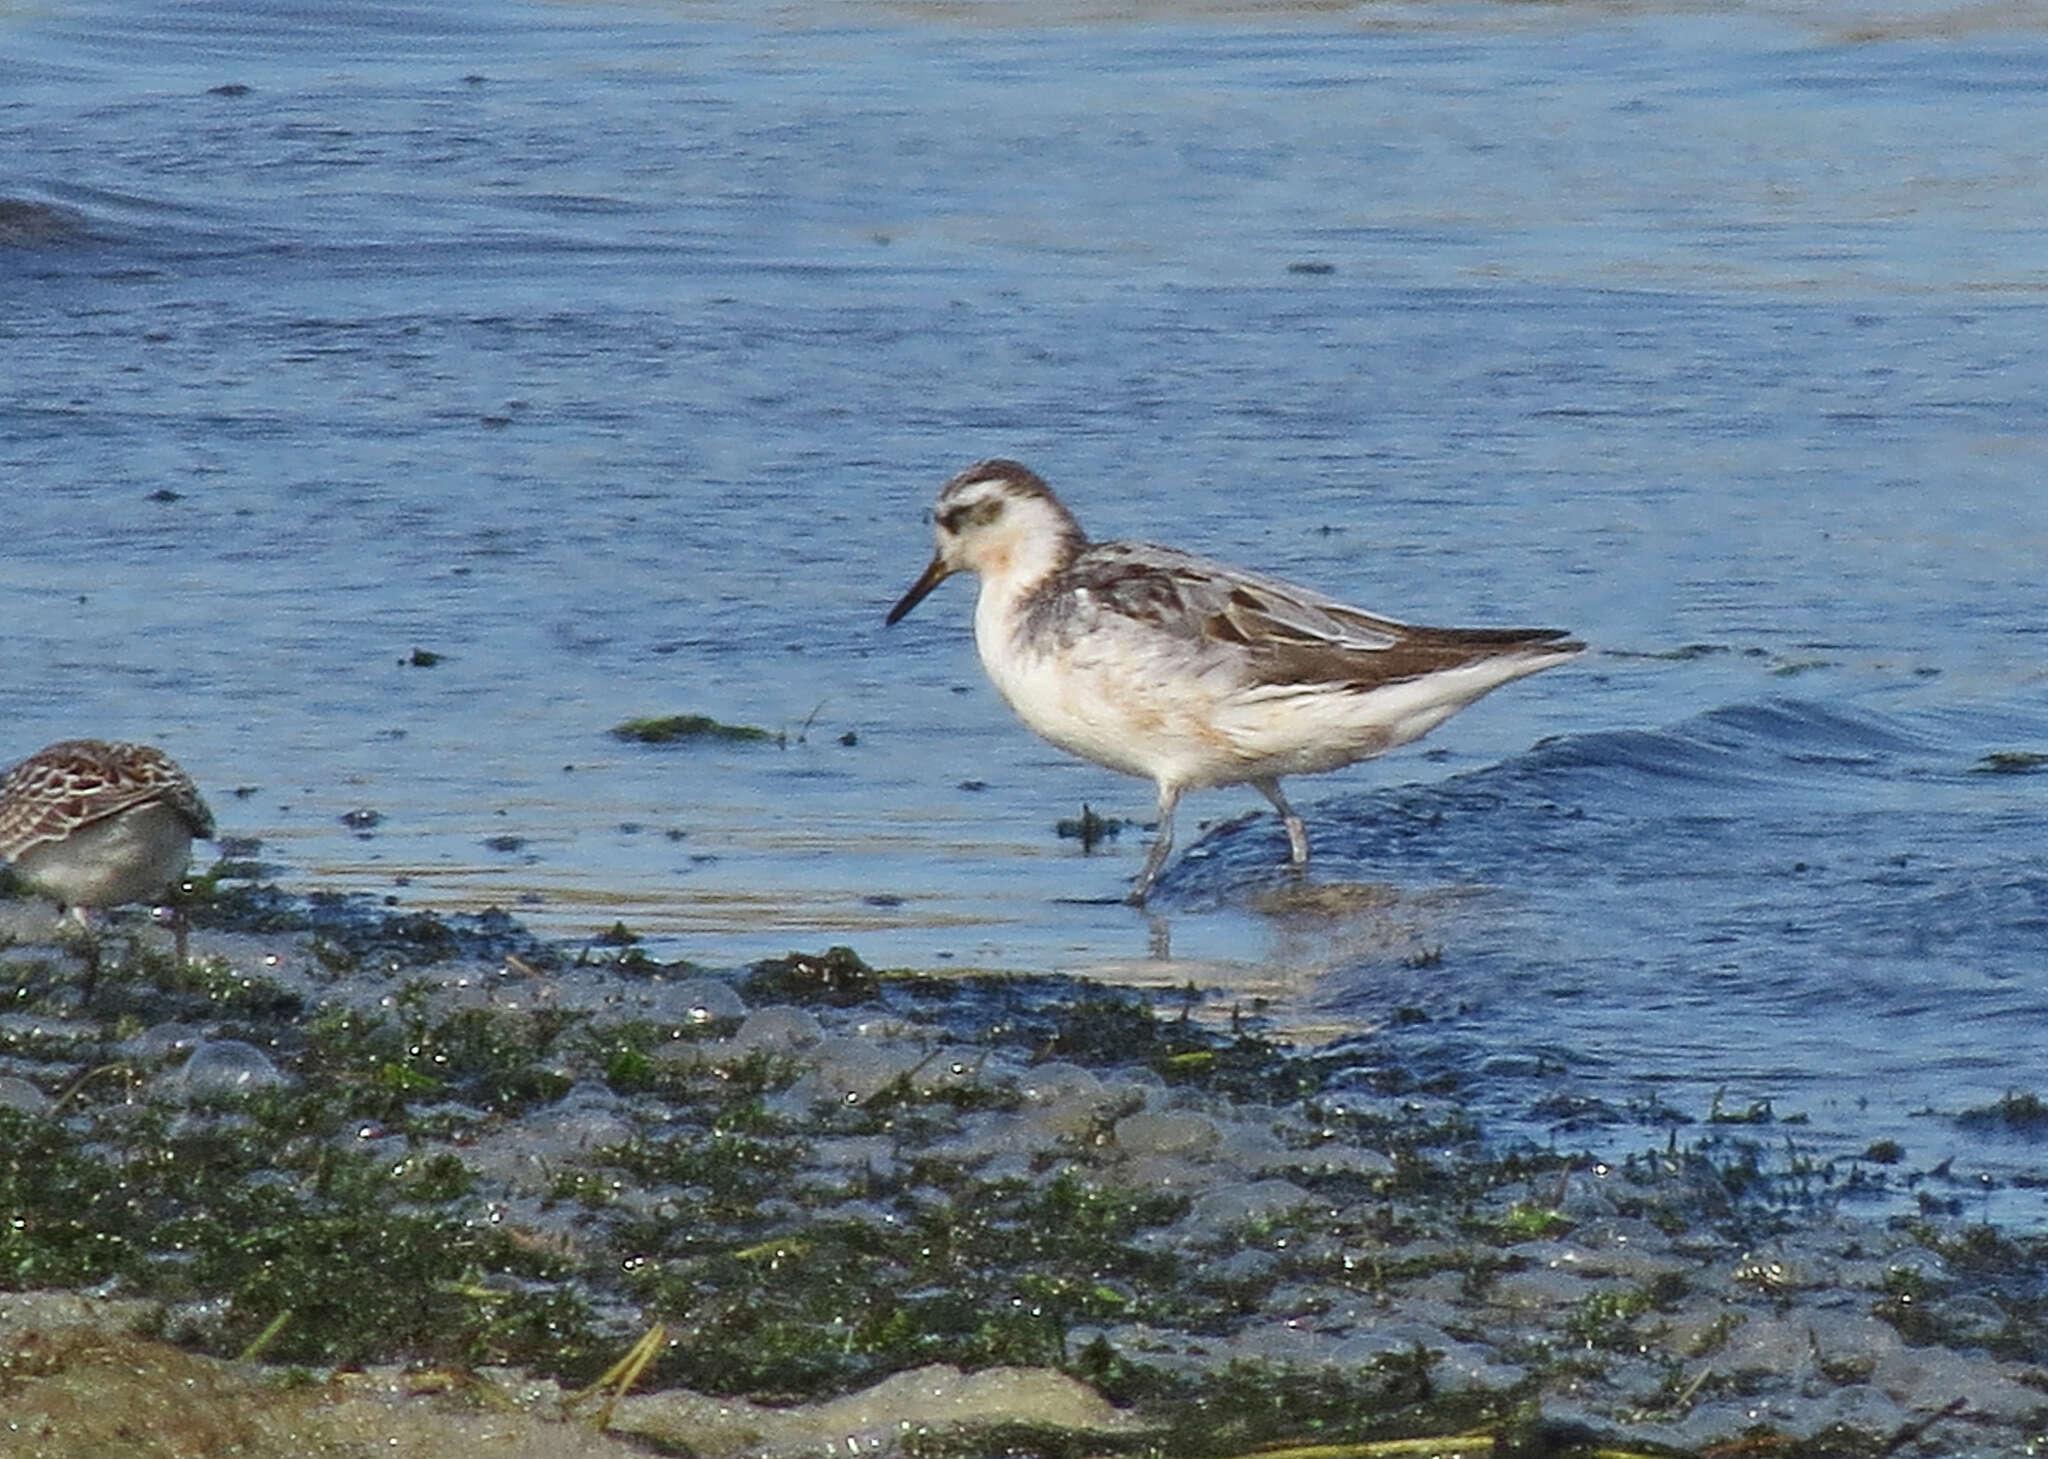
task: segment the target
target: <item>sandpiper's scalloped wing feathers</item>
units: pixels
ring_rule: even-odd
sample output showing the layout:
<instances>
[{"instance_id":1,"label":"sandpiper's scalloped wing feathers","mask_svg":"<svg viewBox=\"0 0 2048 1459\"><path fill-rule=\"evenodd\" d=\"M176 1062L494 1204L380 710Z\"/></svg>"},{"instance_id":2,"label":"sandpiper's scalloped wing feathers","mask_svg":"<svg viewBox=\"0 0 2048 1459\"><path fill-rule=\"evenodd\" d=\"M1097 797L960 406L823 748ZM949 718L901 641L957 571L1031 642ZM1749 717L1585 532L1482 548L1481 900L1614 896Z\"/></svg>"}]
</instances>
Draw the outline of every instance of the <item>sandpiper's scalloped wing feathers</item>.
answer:
<instances>
[{"instance_id":1,"label":"sandpiper's scalloped wing feathers","mask_svg":"<svg viewBox=\"0 0 2048 1459\"><path fill-rule=\"evenodd\" d=\"M150 745L75 739L53 744L15 765L0 781L0 857L15 859L36 846L61 840L83 827L154 801L170 806L191 825L196 836L212 836L213 818L193 781L167 756Z\"/></svg>"}]
</instances>

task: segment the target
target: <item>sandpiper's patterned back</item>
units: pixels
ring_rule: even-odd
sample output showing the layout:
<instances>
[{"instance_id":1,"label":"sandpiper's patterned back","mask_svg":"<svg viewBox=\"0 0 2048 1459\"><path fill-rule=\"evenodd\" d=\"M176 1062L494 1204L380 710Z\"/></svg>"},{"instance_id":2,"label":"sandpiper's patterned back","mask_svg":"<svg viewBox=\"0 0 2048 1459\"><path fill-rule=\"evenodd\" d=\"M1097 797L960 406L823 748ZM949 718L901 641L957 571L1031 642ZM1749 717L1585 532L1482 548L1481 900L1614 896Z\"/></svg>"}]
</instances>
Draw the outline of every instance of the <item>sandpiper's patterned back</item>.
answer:
<instances>
[{"instance_id":1,"label":"sandpiper's patterned back","mask_svg":"<svg viewBox=\"0 0 2048 1459\"><path fill-rule=\"evenodd\" d=\"M160 801L191 824L195 837L211 837L214 827L212 815L189 776L163 752L148 745L83 739L54 743L17 764L0 779L0 857L11 861L39 845L61 841L81 828L142 805Z\"/></svg>"}]
</instances>

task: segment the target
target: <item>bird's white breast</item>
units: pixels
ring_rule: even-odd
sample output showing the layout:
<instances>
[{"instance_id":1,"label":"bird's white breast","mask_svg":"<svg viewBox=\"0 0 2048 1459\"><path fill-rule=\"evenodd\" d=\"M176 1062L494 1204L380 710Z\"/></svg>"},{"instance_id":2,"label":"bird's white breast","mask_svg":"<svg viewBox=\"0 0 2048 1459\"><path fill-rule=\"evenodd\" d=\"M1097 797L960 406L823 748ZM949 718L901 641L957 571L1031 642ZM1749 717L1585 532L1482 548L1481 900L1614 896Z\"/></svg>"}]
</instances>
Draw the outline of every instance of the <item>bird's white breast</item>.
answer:
<instances>
[{"instance_id":1,"label":"bird's white breast","mask_svg":"<svg viewBox=\"0 0 2048 1459\"><path fill-rule=\"evenodd\" d=\"M976 644L986 672L1005 699L1032 730L1064 750L1116 771L1184 784L1210 783L1213 766L1233 758L1212 725L1218 701L1213 686L1191 674L1164 640L1114 613L1096 613L1085 589L1076 592L1061 631L1032 633L1026 622L1027 596L985 580L975 611Z\"/></svg>"}]
</instances>

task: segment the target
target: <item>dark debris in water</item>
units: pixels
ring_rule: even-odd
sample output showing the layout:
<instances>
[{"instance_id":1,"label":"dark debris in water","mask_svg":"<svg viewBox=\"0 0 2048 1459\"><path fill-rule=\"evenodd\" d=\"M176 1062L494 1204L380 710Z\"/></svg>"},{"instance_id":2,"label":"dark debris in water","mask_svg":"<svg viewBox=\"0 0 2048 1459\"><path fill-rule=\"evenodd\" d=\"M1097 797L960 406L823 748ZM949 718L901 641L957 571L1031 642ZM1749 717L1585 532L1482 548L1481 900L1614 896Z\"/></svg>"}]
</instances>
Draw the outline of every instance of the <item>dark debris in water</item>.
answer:
<instances>
[{"instance_id":1,"label":"dark debris in water","mask_svg":"<svg viewBox=\"0 0 2048 1459\"><path fill-rule=\"evenodd\" d=\"M1101 844L1118 836L1128 823L1121 818L1104 817L1093 811L1092 807L1084 804L1079 818L1062 818L1056 823L1055 830L1058 838L1079 840L1085 854L1092 852Z\"/></svg>"},{"instance_id":2,"label":"dark debris in water","mask_svg":"<svg viewBox=\"0 0 2048 1459\"><path fill-rule=\"evenodd\" d=\"M1734 651L1730 645L1697 642L1660 650L1607 650L1609 654L1620 657L1662 660L1680 662L1728 654Z\"/></svg>"},{"instance_id":3,"label":"dark debris in water","mask_svg":"<svg viewBox=\"0 0 2048 1459\"><path fill-rule=\"evenodd\" d=\"M2048 753L2029 751L1995 751L1987 754L1971 767L1972 773L2016 775L2048 772Z\"/></svg>"}]
</instances>

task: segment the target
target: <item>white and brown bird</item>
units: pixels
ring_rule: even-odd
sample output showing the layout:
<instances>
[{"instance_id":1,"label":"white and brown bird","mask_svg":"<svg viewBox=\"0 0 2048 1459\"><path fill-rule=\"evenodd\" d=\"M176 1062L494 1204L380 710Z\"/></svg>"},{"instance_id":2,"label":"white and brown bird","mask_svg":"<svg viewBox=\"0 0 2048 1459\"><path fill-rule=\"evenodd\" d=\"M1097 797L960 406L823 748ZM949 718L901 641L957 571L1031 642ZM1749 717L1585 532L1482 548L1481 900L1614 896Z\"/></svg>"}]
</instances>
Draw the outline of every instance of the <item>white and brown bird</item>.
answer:
<instances>
[{"instance_id":1,"label":"white and brown bird","mask_svg":"<svg viewBox=\"0 0 2048 1459\"><path fill-rule=\"evenodd\" d=\"M148 745L85 739L56 742L15 765L0 780L0 854L23 881L67 909L87 929L94 910L169 897L188 867L192 841L214 835L213 816L189 776L163 752ZM186 924L180 912L173 919L179 962L186 958ZM97 944L89 944L88 957L97 963Z\"/></svg>"},{"instance_id":2,"label":"white and brown bird","mask_svg":"<svg viewBox=\"0 0 2048 1459\"><path fill-rule=\"evenodd\" d=\"M1331 771L1415 740L1499 685L1570 660L1584 648L1556 629L1423 627L1373 615L1302 588L1171 548L1136 542L1089 542L1076 520L1040 477L1017 462L995 458L970 467L943 485L934 512L936 555L885 619L894 625L950 574L968 570L981 578L973 623L979 657L998 690L1029 727L1056 746L1107 768L1151 779L1157 788L1159 832L1128 899L1141 905L1172 851L1174 807L1188 790L1248 783L1270 800L1285 825L1294 867L1308 860L1306 829L1279 789L1283 776Z\"/></svg>"}]
</instances>

